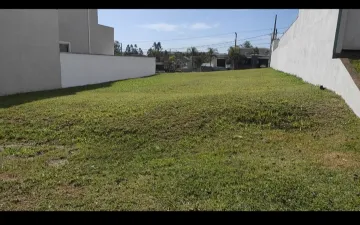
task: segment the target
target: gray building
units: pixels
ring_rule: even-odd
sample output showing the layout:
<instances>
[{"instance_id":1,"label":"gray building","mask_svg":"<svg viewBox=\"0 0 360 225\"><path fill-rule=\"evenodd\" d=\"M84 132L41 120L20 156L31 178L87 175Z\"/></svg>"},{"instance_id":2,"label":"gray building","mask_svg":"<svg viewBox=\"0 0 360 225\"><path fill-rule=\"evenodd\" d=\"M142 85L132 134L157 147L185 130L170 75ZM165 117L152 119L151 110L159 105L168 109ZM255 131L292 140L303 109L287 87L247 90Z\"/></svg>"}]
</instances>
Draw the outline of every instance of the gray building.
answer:
<instances>
[{"instance_id":1,"label":"gray building","mask_svg":"<svg viewBox=\"0 0 360 225\"><path fill-rule=\"evenodd\" d=\"M79 9L64 9L59 10L51 9L0 9L0 27L1 31L0 40L0 95L5 95L17 93L43 90L61 88L61 80L60 51L65 52L91 54L114 55L114 28L98 25L97 10Z\"/></svg>"},{"instance_id":2,"label":"gray building","mask_svg":"<svg viewBox=\"0 0 360 225\"><path fill-rule=\"evenodd\" d=\"M98 24L98 14L97 9L58 9L59 33L59 40L61 47L61 51L68 51L73 53L94 54L110 55L114 55L114 30L113 28L101 25Z\"/></svg>"}]
</instances>

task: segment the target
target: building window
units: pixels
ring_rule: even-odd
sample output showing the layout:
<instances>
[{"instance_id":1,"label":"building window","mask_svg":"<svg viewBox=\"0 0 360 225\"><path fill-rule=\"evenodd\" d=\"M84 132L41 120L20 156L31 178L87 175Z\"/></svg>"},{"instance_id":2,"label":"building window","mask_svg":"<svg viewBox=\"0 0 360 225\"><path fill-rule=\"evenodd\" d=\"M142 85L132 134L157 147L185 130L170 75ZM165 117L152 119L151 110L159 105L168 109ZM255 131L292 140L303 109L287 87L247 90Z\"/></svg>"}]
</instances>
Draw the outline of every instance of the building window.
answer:
<instances>
[{"instance_id":1,"label":"building window","mask_svg":"<svg viewBox=\"0 0 360 225\"><path fill-rule=\"evenodd\" d=\"M71 52L70 43L68 42L60 42L59 45L60 52Z\"/></svg>"}]
</instances>

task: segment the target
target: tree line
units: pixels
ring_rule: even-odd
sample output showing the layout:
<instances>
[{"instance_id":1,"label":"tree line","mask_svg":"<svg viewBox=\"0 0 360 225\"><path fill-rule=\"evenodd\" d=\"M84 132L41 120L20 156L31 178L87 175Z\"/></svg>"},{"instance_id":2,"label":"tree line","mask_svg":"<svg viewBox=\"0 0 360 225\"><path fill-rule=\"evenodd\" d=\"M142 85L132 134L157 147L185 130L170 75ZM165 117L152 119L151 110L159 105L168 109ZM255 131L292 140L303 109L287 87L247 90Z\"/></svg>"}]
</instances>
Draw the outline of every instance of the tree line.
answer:
<instances>
[{"instance_id":1,"label":"tree line","mask_svg":"<svg viewBox=\"0 0 360 225\"><path fill-rule=\"evenodd\" d=\"M147 49L146 56L151 57L155 57L157 62L164 62L165 66L171 67L175 68L184 66L189 62L191 62L192 68L200 68L203 63L207 63L211 64L212 59L217 57L218 49L209 47L206 52L204 51L200 51L195 47L190 47L184 52L173 52L171 55L167 50L163 50L161 42L154 42L151 48ZM241 54L240 47L247 48L252 48L252 54L259 54L259 49L253 46L249 41L245 41L244 43L239 46L233 46L229 47L228 52L227 64L231 64L235 68L240 67L238 66L245 63L246 55ZM126 46L123 53L121 44L117 41L115 41L114 46L114 55L135 56L145 56L142 49L138 48L137 44L131 44Z\"/></svg>"},{"instance_id":2,"label":"tree line","mask_svg":"<svg viewBox=\"0 0 360 225\"><path fill-rule=\"evenodd\" d=\"M137 44L132 45L134 44L127 45L124 52L122 52L122 47L121 43L118 42L120 41L115 41L114 44L114 55L119 56L123 55L126 56L143 56L144 54L142 49L140 48L138 48Z\"/></svg>"}]
</instances>

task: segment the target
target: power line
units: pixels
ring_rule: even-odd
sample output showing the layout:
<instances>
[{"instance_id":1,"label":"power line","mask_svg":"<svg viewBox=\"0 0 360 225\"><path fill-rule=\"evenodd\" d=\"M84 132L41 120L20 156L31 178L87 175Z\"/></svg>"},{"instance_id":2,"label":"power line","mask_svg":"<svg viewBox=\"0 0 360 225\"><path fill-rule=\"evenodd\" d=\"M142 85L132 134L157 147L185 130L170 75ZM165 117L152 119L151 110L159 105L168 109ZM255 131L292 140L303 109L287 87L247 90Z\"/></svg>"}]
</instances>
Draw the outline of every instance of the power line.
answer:
<instances>
[{"instance_id":1,"label":"power line","mask_svg":"<svg viewBox=\"0 0 360 225\"><path fill-rule=\"evenodd\" d=\"M234 42L232 41L226 41L228 42L223 42L211 44L196 46L191 46L194 47L199 48L215 46L220 45L229 44ZM272 34L264 34L262 35L261 35L250 37L240 39L236 39L239 41L240 40L244 41L253 39L261 37L263 37L271 35ZM186 49L189 47L180 47L176 48L168 48L172 50Z\"/></svg>"},{"instance_id":2,"label":"power line","mask_svg":"<svg viewBox=\"0 0 360 225\"><path fill-rule=\"evenodd\" d=\"M184 40L195 39L211 37L222 36L233 34L235 32L228 32L230 33L214 34L215 35L202 36L186 38L179 38L163 40L159 40L156 42L166 42L171 41ZM238 31L236 31L240 33L249 32L262 31L266 30L270 30L273 28L270 28L266 29L250 30ZM140 43L153 42L155 41L131 41L133 42ZM285 28L277 28L280 29L284 29L288 27L283 27ZM121 41L124 42L128 42L126 41Z\"/></svg>"},{"instance_id":3,"label":"power line","mask_svg":"<svg viewBox=\"0 0 360 225\"><path fill-rule=\"evenodd\" d=\"M220 45L228 43L233 43L233 41L229 41L227 42L223 42L211 44L204 45L198 46L190 46L193 47L199 48L203 47L207 47L211 46ZM187 49L189 46L185 47L181 47L175 48L171 48L172 50L175 49L173 50L178 49Z\"/></svg>"},{"instance_id":4,"label":"power line","mask_svg":"<svg viewBox=\"0 0 360 225\"><path fill-rule=\"evenodd\" d=\"M170 41L185 40L194 39L203 38L212 37L219 36L223 36L231 34L233 34L233 32L229 33L227 33L214 35L204 36L199 37L183 38L171 39L163 40L155 41L157 42L166 42ZM154 41L132 41L138 43L154 42Z\"/></svg>"},{"instance_id":5,"label":"power line","mask_svg":"<svg viewBox=\"0 0 360 225\"><path fill-rule=\"evenodd\" d=\"M261 42L263 43L259 43L253 44L254 47L263 48L258 46L262 45L263 46L271 44L268 42ZM217 49L221 49L228 48L232 46L231 44L227 44L229 45L217 46L216 47ZM200 48L198 49L199 51L204 50L204 48Z\"/></svg>"}]
</instances>

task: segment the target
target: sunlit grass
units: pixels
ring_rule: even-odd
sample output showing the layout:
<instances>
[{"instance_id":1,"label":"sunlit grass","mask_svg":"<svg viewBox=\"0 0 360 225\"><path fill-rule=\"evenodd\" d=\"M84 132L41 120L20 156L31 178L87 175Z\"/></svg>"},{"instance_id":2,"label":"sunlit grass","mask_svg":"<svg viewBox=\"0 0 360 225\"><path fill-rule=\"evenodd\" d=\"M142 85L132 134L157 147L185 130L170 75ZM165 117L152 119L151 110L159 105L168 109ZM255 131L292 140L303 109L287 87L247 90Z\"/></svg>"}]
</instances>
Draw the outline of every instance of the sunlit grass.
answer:
<instances>
[{"instance_id":1,"label":"sunlit grass","mask_svg":"<svg viewBox=\"0 0 360 225\"><path fill-rule=\"evenodd\" d=\"M85 87L0 97L0 210L360 210L360 138L360 121L338 95L306 83L295 77L269 69L249 70L200 73L186 73L164 74L151 77Z\"/></svg>"}]
</instances>

